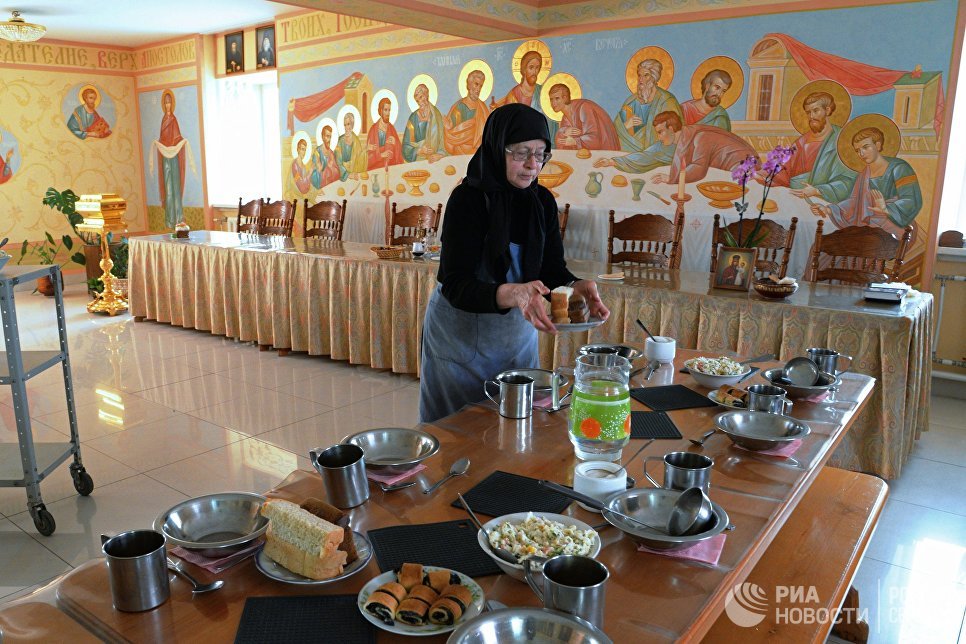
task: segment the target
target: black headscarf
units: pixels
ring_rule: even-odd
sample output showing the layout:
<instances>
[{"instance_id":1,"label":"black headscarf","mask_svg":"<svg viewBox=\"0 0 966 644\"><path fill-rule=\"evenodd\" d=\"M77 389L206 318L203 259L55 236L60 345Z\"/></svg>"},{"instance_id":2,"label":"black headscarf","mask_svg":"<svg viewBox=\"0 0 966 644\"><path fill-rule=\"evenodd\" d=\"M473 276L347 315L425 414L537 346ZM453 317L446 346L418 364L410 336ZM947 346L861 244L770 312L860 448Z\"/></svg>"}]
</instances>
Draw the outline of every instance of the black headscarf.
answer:
<instances>
[{"instance_id":1,"label":"black headscarf","mask_svg":"<svg viewBox=\"0 0 966 644\"><path fill-rule=\"evenodd\" d=\"M511 216L526 216L528 221L527 250L524 254L522 271L525 282L537 279L540 272L545 234L543 227L544 210L537 194L537 181L522 190L514 186L507 180L505 147L514 143L542 139L550 150L550 138L546 119L539 111L522 104L507 104L491 112L485 124L481 144L468 163L466 183L483 191L486 196L490 225L484 243L483 260L491 277L499 283L503 282L510 265L509 249ZM519 212L523 208L530 212Z\"/></svg>"}]
</instances>

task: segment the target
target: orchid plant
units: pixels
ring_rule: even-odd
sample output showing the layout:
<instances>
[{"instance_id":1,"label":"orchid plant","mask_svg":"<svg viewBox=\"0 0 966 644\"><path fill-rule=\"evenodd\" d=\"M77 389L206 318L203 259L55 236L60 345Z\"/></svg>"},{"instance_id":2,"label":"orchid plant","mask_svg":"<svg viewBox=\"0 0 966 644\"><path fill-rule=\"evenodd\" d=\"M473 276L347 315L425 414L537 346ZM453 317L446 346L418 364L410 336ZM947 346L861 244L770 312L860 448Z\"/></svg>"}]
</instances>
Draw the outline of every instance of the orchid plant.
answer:
<instances>
[{"instance_id":1,"label":"orchid plant","mask_svg":"<svg viewBox=\"0 0 966 644\"><path fill-rule=\"evenodd\" d=\"M786 147L779 145L768 153L763 165L756 155L750 155L732 170L732 179L742 187L741 202L734 202L734 206L738 214L738 236L736 240L726 227L722 230L727 246L735 247L750 248L757 246L768 233L761 233L761 221L770 188L775 177L787 164L795 152L795 146ZM764 190L755 226L746 238L743 238L741 224L748 207L746 200L748 182L760 172L764 174L763 184Z\"/></svg>"}]
</instances>

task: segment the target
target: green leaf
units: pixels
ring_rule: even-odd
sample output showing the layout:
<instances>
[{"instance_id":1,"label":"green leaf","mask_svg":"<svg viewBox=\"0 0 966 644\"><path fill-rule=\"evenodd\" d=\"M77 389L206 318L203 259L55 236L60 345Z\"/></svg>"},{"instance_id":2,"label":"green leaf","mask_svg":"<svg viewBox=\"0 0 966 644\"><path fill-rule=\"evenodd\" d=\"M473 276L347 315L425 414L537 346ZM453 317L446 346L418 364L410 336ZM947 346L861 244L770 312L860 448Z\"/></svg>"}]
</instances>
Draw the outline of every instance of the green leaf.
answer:
<instances>
[{"instance_id":1,"label":"green leaf","mask_svg":"<svg viewBox=\"0 0 966 644\"><path fill-rule=\"evenodd\" d=\"M52 236L49 232L45 232L46 238L51 245L56 245Z\"/></svg>"},{"instance_id":2,"label":"green leaf","mask_svg":"<svg viewBox=\"0 0 966 644\"><path fill-rule=\"evenodd\" d=\"M76 252L71 256L71 260L76 263L85 267L86 263L86 256L81 252Z\"/></svg>"},{"instance_id":3,"label":"green leaf","mask_svg":"<svg viewBox=\"0 0 966 644\"><path fill-rule=\"evenodd\" d=\"M71 237L65 234L62 238L63 245L68 251L72 249L73 245L73 241Z\"/></svg>"},{"instance_id":4,"label":"green leaf","mask_svg":"<svg viewBox=\"0 0 966 644\"><path fill-rule=\"evenodd\" d=\"M755 247L763 241L767 236L767 231L762 231L759 235L752 237L753 233L749 237L747 241L747 248Z\"/></svg>"},{"instance_id":5,"label":"green leaf","mask_svg":"<svg viewBox=\"0 0 966 644\"><path fill-rule=\"evenodd\" d=\"M21 247L21 258L22 258L27 255L29 248L29 242L28 240L24 240Z\"/></svg>"},{"instance_id":6,"label":"green leaf","mask_svg":"<svg viewBox=\"0 0 966 644\"><path fill-rule=\"evenodd\" d=\"M722 233L724 237L726 246L733 247L737 247L737 243L733 236L727 228L722 228Z\"/></svg>"}]
</instances>

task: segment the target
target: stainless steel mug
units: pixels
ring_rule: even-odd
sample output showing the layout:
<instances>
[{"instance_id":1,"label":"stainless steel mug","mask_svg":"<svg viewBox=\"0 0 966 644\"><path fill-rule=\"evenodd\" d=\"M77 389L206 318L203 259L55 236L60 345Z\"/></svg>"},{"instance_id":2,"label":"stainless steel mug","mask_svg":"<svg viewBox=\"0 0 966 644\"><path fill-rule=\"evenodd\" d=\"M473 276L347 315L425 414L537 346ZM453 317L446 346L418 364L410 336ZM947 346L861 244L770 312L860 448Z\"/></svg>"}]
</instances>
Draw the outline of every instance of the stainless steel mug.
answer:
<instances>
[{"instance_id":1,"label":"stainless steel mug","mask_svg":"<svg viewBox=\"0 0 966 644\"><path fill-rule=\"evenodd\" d=\"M807 349L807 357L818 366L820 371L828 373L834 376L849 370L853 361L852 357L827 348L811 348ZM844 361L847 363L839 370L839 361Z\"/></svg>"},{"instance_id":2,"label":"stainless steel mug","mask_svg":"<svg viewBox=\"0 0 966 644\"><path fill-rule=\"evenodd\" d=\"M546 608L565 612L584 619L603 630L606 583L609 577L609 571L605 565L590 557L574 555L558 555L546 561L543 567L544 580L542 588L535 579L530 565L524 565L527 582Z\"/></svg>"},{"instance_id":3,"label":"stainless steel mug","mask_svg":"<svg viewBox=\"0 0 966 644\"><path fill-rule=\"evenodd\" d=\"M484 382L484 394L492 401L498 405L500 415L507 418L521 419L529 417L532 413L534 378L520 374L510 374L500 373L495 380L488 380ZM499 385L499 397L495 399L489 390L490 385Z\"/></svg>"},{"instance_id":4,"label":"stainless steel mug","mask_svg":"<svg viewBox=\"0 0 966 644\"><path fill-rule=\"evenodd\" d=\"M644 458L644 476L655 487L673 490L685 490L695 486L701 488L705 493L709 493L711 473L714 462L710 457L692 452L672 452L660 457L652 456ZM664 486L659 485L647 472L647 461L664 461Z\"/></svg>"},{"instance_id":5,"label":"stainless steel mug","mask_svg":"<svg viewBox=\"0 0 966 644\"><path fill-rule=\"evenodd\" d=\"M166 561L165 536L156 530L140 529L121 533L112 537L101 535L102 551L106 557L114 608L120 611L135 612L150 610L164 603L170 596L169 580Z\"/></svg>"},{"instance_id":6,"label":"stainless steel mug","mask_svg":"<svg viewBox=\"0 0 966 644\"><path fill-rule=\"evenodd\" d=\"M751 411L762 411L770 413L784 415L786 412L786 408L790 408L794 404L787 397L787 393L785 389L771 385L756 384L747 388L748 394L748 409Z\"/></svg>"},{"instance_id":7,"label":"stainless steel mug","mask_svg":"<svg viewBox=\"0 0 966 644\"><path fill-rule=\"evenodd\" d=\"M309 454L313 465L322 477L329 501L333 505L342 509L353 508L366 502L369 498L369 490L364 459L364 450L356 445L348 444L338 444L323 450L318 449L310 450Z\"/></svg>"}]
</instances>

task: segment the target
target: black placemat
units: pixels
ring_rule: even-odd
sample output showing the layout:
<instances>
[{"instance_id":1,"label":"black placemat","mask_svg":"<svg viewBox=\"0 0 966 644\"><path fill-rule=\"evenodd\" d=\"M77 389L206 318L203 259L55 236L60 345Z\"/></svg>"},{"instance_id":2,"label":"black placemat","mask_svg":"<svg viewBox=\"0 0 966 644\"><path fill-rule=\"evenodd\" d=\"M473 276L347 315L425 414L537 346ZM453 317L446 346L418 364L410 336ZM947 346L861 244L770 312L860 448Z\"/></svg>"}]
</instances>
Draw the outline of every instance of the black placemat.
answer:
<instances>
[{"instance_id":1,"label":"black placemat","mask_svg":"<svg viewBox=\"0 0 966 644\"><path fill-rule=\"evenodd\" d=\"M634 399L646 405L654 411L665 411L704 407L713 407L717 405L703 395L682 385L667 385L654 387L630 389L630 394Z\"/></svg>"},{"instance_id":2,"label":"black placemat","mask_svg":"<svg viewBox=\"0 0 966 644\"><path fill-rule=\"evenodd\" d=\"M467 519L463 520L427 524L403 525L371 530L367 534L372 546L379 568L383 572L399 569L403 563L416 563L448 568L472 577L496 574L502 572L491 557L480 547L477 537L478 529Z\"/></svg>"},{"instance_id":3,"label":"black placemat","mask_svg":"<svg viewBox=\"0 0 966 644\"><path fill-rule=\"evenodd\" d=\"M376 628L361 615L357 607L357 595L324 595L277 597L249 597L246 601L235 639L235 644L288 644L298 642L318 642L330 637L336 637L341 644L372 644L376 642Z\"/></svg>"},{"instance_id":4,"label":"black placemat","mask_svg":"<svg viewBox=\"0 0 966 644\"><path fill-rule=\"evenodd\" d=\"M572 503L571 499L539 485L538 479L501 471L495 471L467 492L463 493L464 498L475 513L496 517L507 514L532 511L537 512L560 513ZM451 505L462 508L456 499Z\"/></svg>"},{"instance_id":5,"label":"black placemat","mask_svg":"<svg viewBox=\"0 0 966 644\"><path fill-rule=\"evenodd\" d=\"M682 435L665 412L661 411L632 411L631 416L631 439L681 439Z\"/></svg>"}]
</instances>

